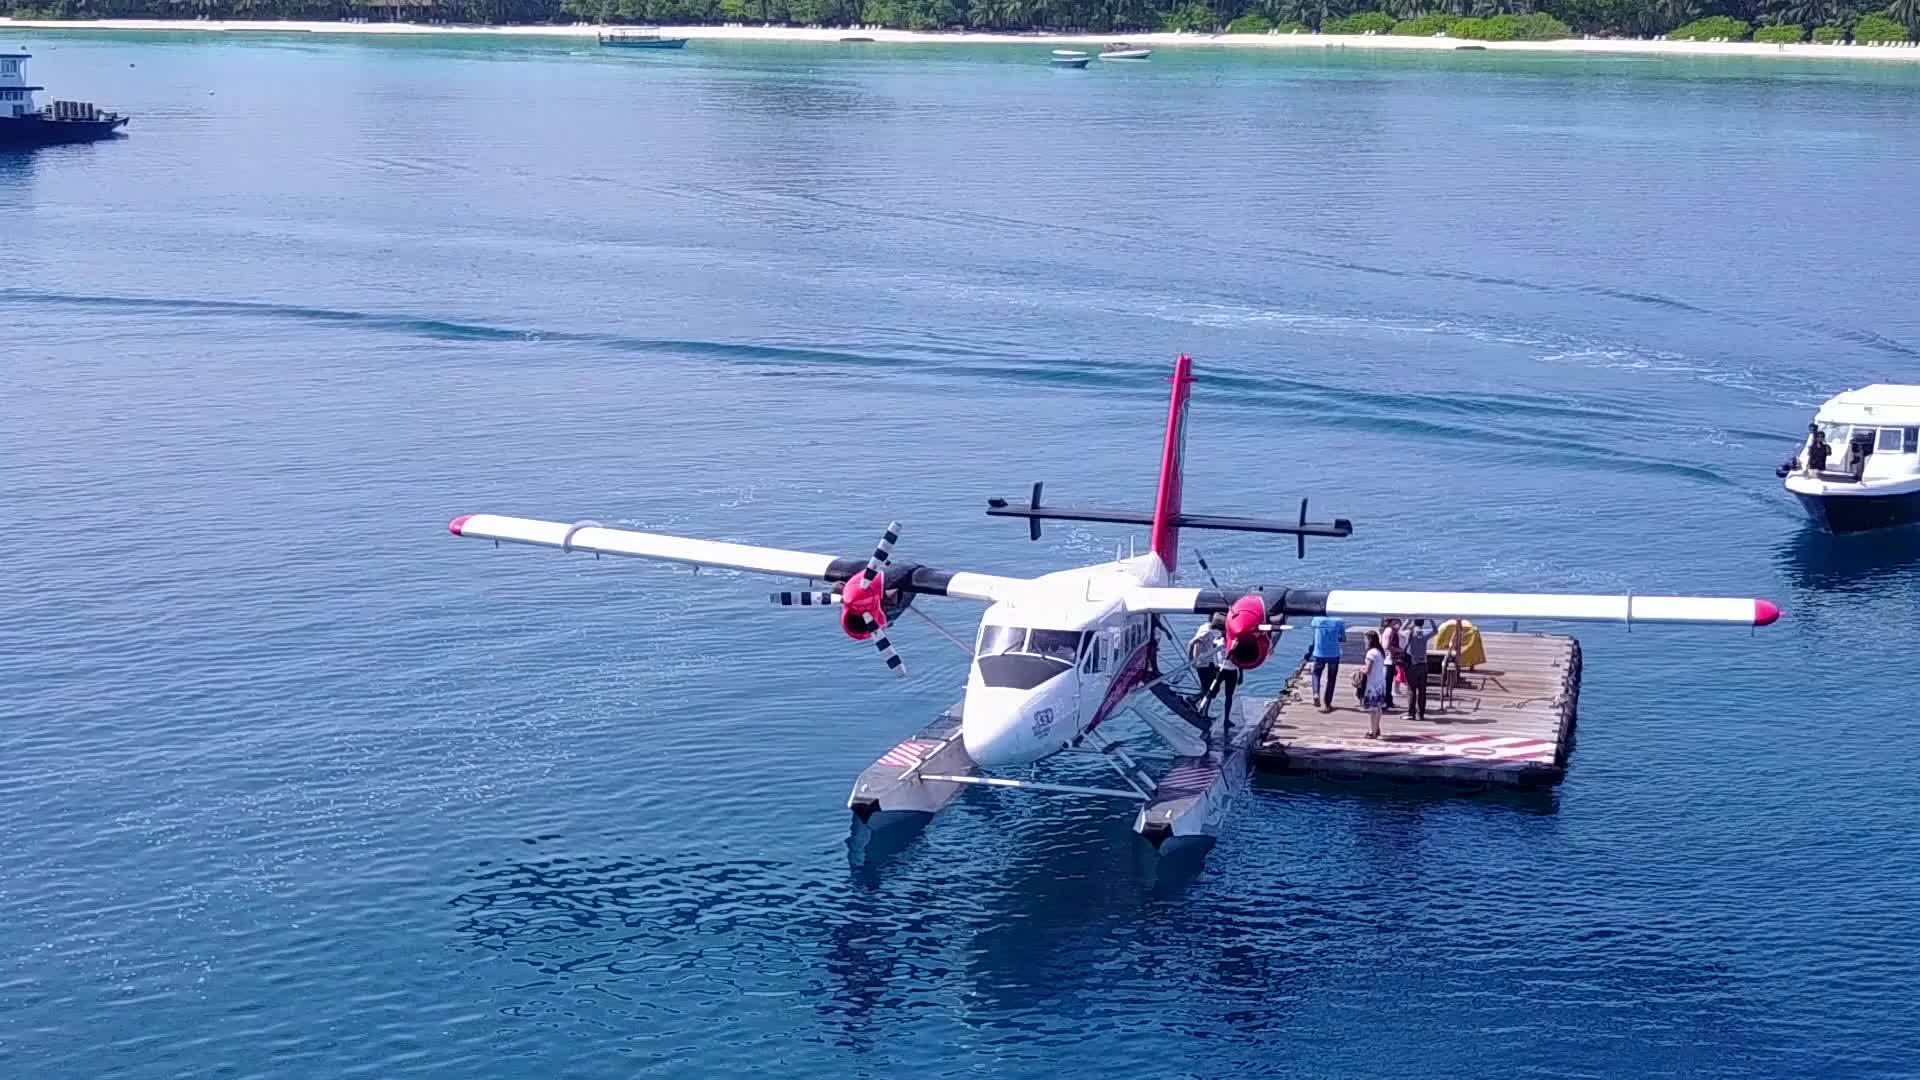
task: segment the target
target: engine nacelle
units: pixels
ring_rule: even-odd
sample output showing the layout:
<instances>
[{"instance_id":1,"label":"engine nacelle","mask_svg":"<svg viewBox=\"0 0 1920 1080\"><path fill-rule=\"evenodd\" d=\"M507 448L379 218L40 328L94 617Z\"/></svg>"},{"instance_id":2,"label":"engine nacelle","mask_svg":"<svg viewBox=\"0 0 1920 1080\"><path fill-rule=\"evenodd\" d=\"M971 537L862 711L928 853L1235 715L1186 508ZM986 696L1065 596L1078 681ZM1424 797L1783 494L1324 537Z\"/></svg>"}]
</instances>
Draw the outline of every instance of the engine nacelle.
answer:
<instances>
[{"instance_id":1,"label":"engine nacelle","mask_svg":"<svg viewBox=\"0 0 1920 1080\"><path fill-rule=\"evenodd\" d=\"M1259 628L1268 620L1264 597L1255 594L1245 596L1234 602L1227 613L1225 623L1225 637L1228 659L1241 670L1251 670L1265 662L1271 650L1272 640L1270 633Z\"/></svg>"},{"instance_id":2,"label":"engine nacelle","mask_svg":"<svg viewBox=\"0 0 1920 1080\"><path fill-rule=\"evenodd\" d=\"M884 573L876 573L870 581L861 574L856 574L843 584L841 595L842 604L841 619L843 631L853 640L868 640L875 630L887 626L888 617L885 604L886 590ZM869 615L873 621L873 628L869 628L866 619Z\"/></svg>"}]
</instances>

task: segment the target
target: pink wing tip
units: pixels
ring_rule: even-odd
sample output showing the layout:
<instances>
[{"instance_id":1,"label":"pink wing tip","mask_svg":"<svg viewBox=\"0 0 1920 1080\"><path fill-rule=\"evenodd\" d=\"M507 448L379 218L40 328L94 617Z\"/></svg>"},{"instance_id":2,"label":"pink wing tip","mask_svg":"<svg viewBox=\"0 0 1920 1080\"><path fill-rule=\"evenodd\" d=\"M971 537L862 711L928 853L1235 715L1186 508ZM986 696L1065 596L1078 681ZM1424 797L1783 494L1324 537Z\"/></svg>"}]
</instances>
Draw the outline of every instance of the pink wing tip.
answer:
<instances>
[{"instance_id":1,"label":"pink wing tip","mask_svg":"<svg viewBox=\"0 0 1920 1080\"><path fill-rule=\"evenodd\" d=\"M1771 602L1764 599L1757 599L1753 602L1755 606L1754 625L1759 626L1766 626L1771 625L1779 619L1781 612L1779 608Z\"/></svg>"},{"instance_id":2,"label":"pink wing tip","mask_svg":"<svg viewBox=\"0 0 1920 1080\"><path fill-rule=\"evenodd\" d=\"M468 514L457 517L450 522L448 526L448 530L452 535L459 536L463 535L462 531L466 523L474 515Z\"/></svg>"}]
</instances>

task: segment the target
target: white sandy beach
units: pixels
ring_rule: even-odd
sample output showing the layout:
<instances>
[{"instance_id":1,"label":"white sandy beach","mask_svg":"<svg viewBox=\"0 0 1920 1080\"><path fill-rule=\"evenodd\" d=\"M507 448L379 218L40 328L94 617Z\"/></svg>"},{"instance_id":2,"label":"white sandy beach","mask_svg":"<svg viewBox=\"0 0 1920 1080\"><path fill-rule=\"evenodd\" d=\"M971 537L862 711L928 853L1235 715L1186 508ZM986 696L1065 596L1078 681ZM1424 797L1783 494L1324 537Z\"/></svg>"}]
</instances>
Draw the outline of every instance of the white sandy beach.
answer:
<instances>
[{"instance_id":1,"label":"white sandy beach","mask_svg":"<svg viewBox=\"0 0 1920 1080\"><path fill-rule=\"evenodd\" d=\"M975 44L1097 47L1119 36L1134 45L1155 48L1293 48L1453 51L1469 45L1490 52L1616 54L1706 57L1818 58L1920 62L1920 47L1801 44L1787 45L1619 39L1572 39L1543 42L1471 42L1441 37L1422 37L1300 34L1280 35L1211 35L1160 33L1113 35L1057 35L762 26L673 26L663 32L692 39L770 42L836 43L852 35L892 44ZM19 20L0 17L0 28L201 33L276 33L592 37L603 28L589 25L454 26L400 23L150 20Z\"/></svg>"}]
</instances>

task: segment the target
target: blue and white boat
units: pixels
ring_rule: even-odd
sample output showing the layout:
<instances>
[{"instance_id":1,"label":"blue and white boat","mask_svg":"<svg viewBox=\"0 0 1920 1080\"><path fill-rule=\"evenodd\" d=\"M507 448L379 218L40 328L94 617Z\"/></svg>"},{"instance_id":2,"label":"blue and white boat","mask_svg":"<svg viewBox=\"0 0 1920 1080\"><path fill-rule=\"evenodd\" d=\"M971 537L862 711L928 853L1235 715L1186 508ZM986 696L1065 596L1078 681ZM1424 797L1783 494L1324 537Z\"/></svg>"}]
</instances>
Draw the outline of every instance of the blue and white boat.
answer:
<instances>
[{"instance_id":1,"label":"blue and white boat","mask_svg":"<svg viewBox=\"0 0 1920 1080\"><path fill-rule=\"evenodd\" d=\"M614 29L600 32L598 36L599 44L604 47L647 49L683 49L689 39L685 37L670 37L660 34L657 27L641 27L632 29Z\"/></svg>"},{"instance_id":2,"label":"blue and white boat","mask_svg":"<svg viewBox=\"0 0 1920 1080\"><path fill-rule=\"evenodd\" d=\"M1818 409L1806 440L1793 458L1777 470L1787 490L1799 500L1816 526L1830 533L1854 533L1920 522L1920 385L1876 384L1835 395ZM1816 434L1825 453L1815 451Z\"/></svg>"},{"instance_id":3,"label":"blue and white boat","mask_svg":"<svg viewBox=\"0 0 1920 1080\"><path fill-rule=\"evenodd\" d=\"M44 110L36 104L34 93L45 88L27 84L23 68L32 55L22 51L0 52L0 146L34 146L86 142L110 138L129 122L127 117L100 109L87 102L55 101Z\"/></svg>"},{"instance_id":4,"label":"blue and white boat","mask_svg":"<svg viewBox=\"0 0 1920 1080\"><path fill-rule=\"evenodd\" d=\"M1050 62L1053 66L1060 67L1082 69L1088 66L1092 58L1090 54L1082 51L1060 49L1056 49L1051 52Z\"/></svg>"}]
</instances>

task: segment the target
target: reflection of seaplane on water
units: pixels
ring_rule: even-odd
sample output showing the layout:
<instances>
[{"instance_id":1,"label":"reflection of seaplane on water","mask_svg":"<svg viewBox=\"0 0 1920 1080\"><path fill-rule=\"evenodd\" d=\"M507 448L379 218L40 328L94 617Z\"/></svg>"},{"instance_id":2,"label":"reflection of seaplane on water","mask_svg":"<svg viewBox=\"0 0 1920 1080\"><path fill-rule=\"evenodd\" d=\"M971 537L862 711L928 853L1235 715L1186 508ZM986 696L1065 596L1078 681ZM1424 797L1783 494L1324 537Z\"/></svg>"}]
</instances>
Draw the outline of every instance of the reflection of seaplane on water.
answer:
<instances>
[{"instance_id":1,"label":"reflection of seaplane on water","mask_svg":"<svg viewBox=\"0 0 1920 1080\"><path fill-rule=\"evenodd\" d=\"M962 701L865 770L848 801L860 823L872 828L904 821L923 822L969 784L1130 798L1143 804L1135 827L1159 847L1171 837L1210 837L1244 764L1250 723L1211 722L1169 685L1190 670L1162 616L1224 614L1226 654L1241 672L1260 667L1290 616L1430 614L1474 618L1767 625L1779 615L1765 600L1687 597L1175 587L1176 551L1183 528L1293 535L1303 556L1306 537L1349 536L1349 522L1309 523L1304 502L1296 522L1188 514L1182 508L1183 464L1192 361L1182 355L1175 366L1155 504L1149 513L1042 505L1037 483L1026 506L990 499L989 515L1027 518L1033 540L1045 519L1148 526L1152 534L1148 553L1029 579L936 569L892 559L899 524L890 525L872 555L862 559L684 538L601 526L479 514L456 517L448 527L455 536L749 571L831 584L832 590L774 594L776 604L838 606L842 631L856 640L872 641L891 670L906 675L886 629L920 595L985 602ZM1098 752L1122 776L1126 789L1107 789L990 775L1074 750ZM1162 776L1151 777L1101 727L1125 708L1136 713L1177 755ZM1148 690L1176 720L1144 711L1134 695ZM1162 671L1157 646L1163 636L1172 642L1177 660Z\"/></svg>"}]
</instances>

